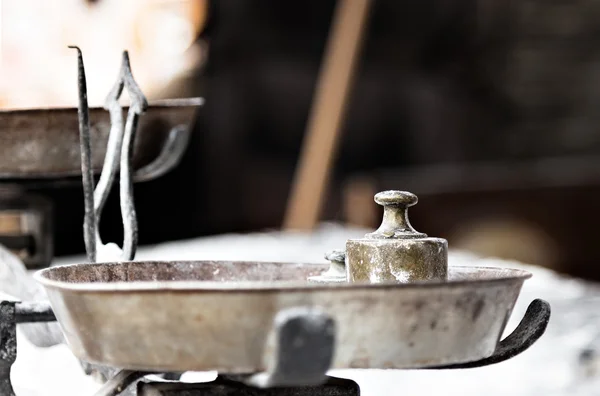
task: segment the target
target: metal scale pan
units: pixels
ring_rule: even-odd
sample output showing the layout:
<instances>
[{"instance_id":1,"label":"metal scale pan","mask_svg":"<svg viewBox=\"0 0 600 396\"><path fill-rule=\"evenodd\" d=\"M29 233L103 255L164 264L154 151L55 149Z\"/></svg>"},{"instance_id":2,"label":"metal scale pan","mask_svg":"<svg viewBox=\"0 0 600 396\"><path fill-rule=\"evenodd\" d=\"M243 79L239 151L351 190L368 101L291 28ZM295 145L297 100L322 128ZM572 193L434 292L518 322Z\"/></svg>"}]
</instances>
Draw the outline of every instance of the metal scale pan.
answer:
<instances>
[{"instance_id":1,"label":"metal scale pan","mask_svg":"<svg viewBox=\"0 0 600 396\"><path fill-rule=\"evenodd\" d=\"M76 107L56 107L50 108L15 109L0 109L0 242L19 257L29 269L49 266L53 257L53 205L43 194L39 195L35 190L75 186L81 183L81 151ZM203 102L202 98L156 100L145 107L144 117L139 120L137 137L133 141L133 155L131 159L133 182L145 182L161 177L177 166L185 153L189 142L196 113ZM100 173L110 148L109 136L119 136L110 132L113 120L124 117L130 106L122 108L114 103L112 94L104 107L91 108L89 112L91 156L90 167L95 175Z\"/></svg>"},{"instance_id":2,"label":"metal scale pan","mask_svg":"<svg viewBox=\"0 0 600 396\"><path fill-rule=\"evenodd\" d=\"M79 52L80 92L79 118L82 148L82 170L86 211L84 237L90 263L52 267L37 272L35 277L45 288L53 311L74 354L86 362L125 370L106 384L107 394L150 371L158 373L215 370L223 374L242 376L247 383L260 387L321 384L330 368L377 368L386 369L479 367L505 360L525 350L544 333L550 314L549 304L540 300L533 301L519 326L505 340L501 338L523 284L530 274L520 270L450 266L442 279L403 282L333 281L318 283L309 281L328 269L328 265L254 262L193 261L171 262L133 262L137 240L137 229L131 191L131 143L146 102L131 76L128 59L124 58L120 87L127 87L133 100L124 128L114 128L121 142L110 147L108 158L120 158L120 166L113 165L116 160L105 163L98 187L94 190L91 166L90 135L82 58ZM118 167L120 171L120 193L125 235L122 250L113 244L103 245L98 232L98 224L104 200L112 182ZM409 239L410 252L419 251L418 246L426 246L425 258L430 257L431 249L440 249L439 241L415 246L424 234L414 233L406 218L400 222L406 227L401 233ZM400 219L388 210L379 232L387 233L385 219ZM384 196L387 203L397 208L394 194ZM355 240L353 254L362 253ZM388 249L386 254L396 254L398 250ZM113 102L121 95L117 89ZM401 199L413 199L404 194Z\"/></svg>"},{"instance_id":3,"label":"metal scale pan","mask_svg":"<svg viewBox=\"0 0 600 396\"><path fill-rule=\"evenodd\" d=\"M0 110L0 178L1 182L14 181L19 184L47 184L65 179L80 183L81 173L80 140L77 119L77 108L41 108L39 109ZM189 140L191 123L199 106L203 104L203 98L158 100L149 104L139 125L139 132L134 144L132 163L135 182L158 178L169 171L178 164L185 151ZM90 108L90 138L92 150L91 164L94 173L100 173L106 152L112 119L105 108Z\"/></svg>"},{"instance_id":4,"label":"metal scale pan","mask_svg":"<svg viewBox=\"0 0 600 396\"><path fill-rule=\"evenodd\" d=\"M297 312L306 312L331 333L334 350L330 368L375 368L388 369L419 368L469 362L490 357L494 352L524 282L530 275L520 270L466 267L451 267L448 281L417 284L382 283L378 284L343 283L329 284L308 283L306 279L325 270L328 266L309 264L242 262L135 262L80 264L44 269L35 276L45 287L52 307L70 347L77 357L90 362L133 370L165 372L214 370L224 373L253 373L267 370L276 353L278 324Z\"/></svg>"}]
</instances>

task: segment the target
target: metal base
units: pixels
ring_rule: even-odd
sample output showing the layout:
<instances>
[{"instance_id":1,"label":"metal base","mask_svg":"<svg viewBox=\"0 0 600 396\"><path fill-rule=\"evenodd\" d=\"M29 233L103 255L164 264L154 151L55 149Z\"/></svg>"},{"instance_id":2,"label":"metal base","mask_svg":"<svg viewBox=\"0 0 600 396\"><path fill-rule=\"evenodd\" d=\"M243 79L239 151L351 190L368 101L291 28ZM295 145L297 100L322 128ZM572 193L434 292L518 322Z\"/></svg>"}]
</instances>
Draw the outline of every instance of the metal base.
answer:
<instances>
[{"instance_id":1,"label":"metal base","mask_svg":"<svg viewBox=\"0 0 600 396\"><path fill-rule=\"evenodd\" d=\"M151 373L122 370L110 378L96 395L101 396L132 395L143 396L223 396L227 395L254 396L313 396L360 395L359 387L354 381L326 376L333 354L335 324L324 314L314 311L291 310L281 312L278 320L277 355L269 372L234 378L221 376L211 383L188 384L177 382L151 382L143 377ZM16 324L21 323L48 322L57 320L48 303L28 303L0 301L0 396L15 396L10 379L10 371L17 353ZM513 333L500 342L496 351L491 357L474 362L447 366L431 367L437 369L475 368L498 363L516 356L530 347L545 332L550 316L550 305L539 298L531 303L523 319ZM299 350L291 340L300 340L303 348ZM162 378L179 379L178 374L174 373ZM297 386L310 383L314 386Z\"/></svg>"},{"instance_id":2,"label":"metal base","mask_svg":"<svg viewBox=\"0 0 600 396\"><path fill-rule=\"evenodd\" d=\"M137 396L223 396L227 395L246 396L360 396L360 389L358 384L351 380L332 377L328 377L326 382L322 385L310 387L293 387L261 389L246 385L240 382L232 380L222 377L218 377L215 381L207 383L146 383L142 382L138 383Z\"/></svg>"}]
</instances>

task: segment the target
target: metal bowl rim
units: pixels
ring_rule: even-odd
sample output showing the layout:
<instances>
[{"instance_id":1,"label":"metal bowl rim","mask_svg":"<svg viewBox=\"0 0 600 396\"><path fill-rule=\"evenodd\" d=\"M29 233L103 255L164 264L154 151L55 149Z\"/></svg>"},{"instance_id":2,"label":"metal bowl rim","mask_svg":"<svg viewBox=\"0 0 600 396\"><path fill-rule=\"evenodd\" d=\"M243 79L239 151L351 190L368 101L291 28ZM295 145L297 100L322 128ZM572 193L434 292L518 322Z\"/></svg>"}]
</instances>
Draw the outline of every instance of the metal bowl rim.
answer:
<instances>
[{"instance_id":1,"label":"metal bowl rim","mask_svg":"<svg viewBox=\"0 0 600 396\"><path fill-rule=\"evenodd\" d=\"M198 107L204 105L205 99L201 97L191 97L189 98L175 98L151 100L148 101L148 108L158 108L181 107ZM77 113L78 109L77 107L65 106L57 106L55 107L43 107L21 108L0 108L0 115L7 114L42 112L63 112L68 111ZM90 111L99 110L104 110L104 108L100 106L90 107ZM122 106L126 109L130 105L127 103Z\"/></svg>"},{"instance_id":2,"label":"metal bowl rim","mask_svg":"<svg viewBox=\"0 0 600 396\"><path fill-rule=\"evenodd\" d=\"M475 273L489 273L490 277L482 279L462 279L458 280L403 283L390 282L386 283L310 283L306 281L276 281L272 282L264 281L204 281L200 280L108 282L68 282L49 279L46 274L59 269L83 266L95 267L108 265L113 266L132 264L152 264L163 263L192 264L213 263L218 265L222 263L233 263L237 261L215 260L175 260L171 261L135 261L125 262L70 264L51 267L36 271L33 278L46 288L59 289L64 291L85 293L92 292L129 293L140 293L147 292L154 293L163 291L174 292L253 292L257 293L266 292L292 292L327 291L400 289L404 290L473 287L487 287L515 282L523 282L533 276L530 272L520 269L493 267L471 266L449 266L447 270L466 274ZM305 263L250 261L254 264L266 264L308 266L313 266L317 269L326 269L328 264L314 263Z\"/></svg>"}]
</instances>

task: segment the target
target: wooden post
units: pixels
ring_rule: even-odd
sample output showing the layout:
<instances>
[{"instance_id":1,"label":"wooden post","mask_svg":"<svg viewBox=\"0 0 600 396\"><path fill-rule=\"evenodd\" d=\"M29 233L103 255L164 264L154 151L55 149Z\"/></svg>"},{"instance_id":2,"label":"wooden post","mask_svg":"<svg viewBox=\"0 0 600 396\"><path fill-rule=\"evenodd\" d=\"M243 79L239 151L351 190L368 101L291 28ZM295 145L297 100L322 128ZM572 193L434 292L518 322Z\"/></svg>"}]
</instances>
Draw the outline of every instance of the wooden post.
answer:
<instances>
[{"instance_id":1,"label":"wooden post","mask_svg":"<svg viewBox=\"0 0 600 396\"><path fill-rule=\"evenodd\" d=\"M370 0L338 0L331 32L329 38L310 116L306 135L289 201L284 225L285 229L310 230L318 223L340 132L358 56L362 42L369 8Z\"/></svg>"}]
</instances>

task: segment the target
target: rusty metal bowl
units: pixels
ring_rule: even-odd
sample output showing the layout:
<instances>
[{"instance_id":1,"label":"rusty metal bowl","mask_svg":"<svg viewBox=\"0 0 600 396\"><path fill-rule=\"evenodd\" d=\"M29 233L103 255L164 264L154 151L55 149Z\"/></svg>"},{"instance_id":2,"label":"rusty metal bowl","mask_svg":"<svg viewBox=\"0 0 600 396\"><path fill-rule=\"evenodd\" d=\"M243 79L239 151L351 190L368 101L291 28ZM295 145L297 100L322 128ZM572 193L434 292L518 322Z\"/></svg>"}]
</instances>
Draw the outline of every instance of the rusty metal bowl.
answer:
<instances>
[{"instance_id":1,"label":"rusty metal bowl","mask_svg":"<svg viewBox=\"0 0 600 396\"><path fill-rule=\"evenodd\" d=\"M80 182L81 174L81 159L77 107L71 108L46 108L18 110L0 110L0 180L13 179L56 179L74 177ZM145 114L141 119L134 147L133 167L135 181L143 181L153 179L162 175L177 165L187 147L190 131L190 127L197 109L204 101L200 98L173 99L151 102ZM100 107L90 108L90 117L92 154L92 167L97 174L101 171L104 160L110 128L110 117L108 112ZM128 107L123 107L124 114L128 111Z\"/></svg>"},{"instance_id":2,"label":"rusty metal bowl","mask_svg":"<svg viewBox=\"0 0 600 396\"><path fill-rule=\"evenodd\" d=\"M78 358L93 363L127 369L159 372L215 370L224 373L254 373L266 370L276 350L272 343L275 319L278 313L289 308L319 308L335 321L335 347L330 368L422 368L476 361L490 357L495 351L523 284L530 274L520 270L468 267L450 267L447 281L408 284L386 283L377 284L343 283L329 284L309 283L306 279L327 270L327 265L254 262L181 261L177 262L132 262L67 265L43 269L34 276L45 287L52 307L72 351Z\"/></svg>"}]
</instances>

